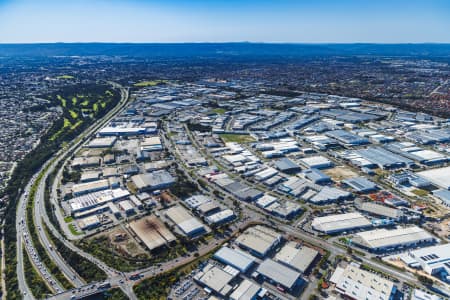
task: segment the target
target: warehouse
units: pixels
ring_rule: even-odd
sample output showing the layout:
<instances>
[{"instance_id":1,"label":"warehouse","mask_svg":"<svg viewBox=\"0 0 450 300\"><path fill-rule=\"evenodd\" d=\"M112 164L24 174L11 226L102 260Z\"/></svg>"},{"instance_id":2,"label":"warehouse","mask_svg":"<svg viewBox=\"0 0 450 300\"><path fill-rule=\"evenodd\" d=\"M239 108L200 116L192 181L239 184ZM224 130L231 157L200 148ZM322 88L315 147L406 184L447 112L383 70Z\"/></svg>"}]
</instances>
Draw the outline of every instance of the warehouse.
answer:
<instances>
[{"instance_id":1,"label":"warehouse","mask_svg":"<svg viewBox=\"0 0 450 300\"><path fill-rule=\"evenodd\" d=\"M236 238L236 244L242 248L249 251L253 255L262 258L264 257L280 243L282 239L282 235L278 233L272 229L261 225L259 225L249 228Z\"/></svg>"},{"instance_id":2,"label":"warehouse","mask_svg":"<svg viewBox=\"0 0 450 300\"><path fill-rule=\"evenodd\" d=\"M284 173L289 174L293 174L297 173L302 170L301 169L300 166L288 158L281 158L274 163L275 168Z\"/></svg>"},{"instance_id":3,"label":"warehouse","mask_svg":"<svg viewBox=\"0 0 450 300\"><path fill-rule=\"evenodd\" d=\"M257 200L256 200L255 204L260 207L263 208L265 208L278 201L278 198L266 193L265 195Z\"/></svg>"},{"instance_id":4,"label":"warehouse","mask_svg":"<svg viewBox=\"0 0 450 300\"><path fill-rule=\"evenodd\" d=\"M205 220L208 224L219 225L229 222L233 220L234 220L235 216L234 212L230 209L226 209L221 211L220 211L209 216L205 218Z\"/></svg>"},{"instance_id":5,"label":"warehouse","mask_svg":"<svg viewBox=\"0 0 450 300\"><path fill-rule=\"evenodd\" d=\"M359 150L355 150L355 153L359 155L363 158L378 166L379 168L384 169L392 169L412 166L415 163L411 159L395 154L381 147L372 147L365 149Z\"/></svg>"},{"instance_id":6,"label":"warehouse","mask_svg":"<svg viewBox=\"0 0 450 300\"><path fill-rule=\"evenodd\" d=\"M210 198L204 195L194 195L190 197L184 200L184 201L191 209L195 209L203 204L210 202L211 200Z\"/></svg>"},{"instance_id":7,"label":"warehouse","mask_svg":"<svg viewBox=\"0 0 450 300\"><path fill-rule=\"evenodd\" d=\"M109 136L133 136L142 135L146 133L146 128L140 127L103 127L98 133L98 135L102 137Z\"/></svg>"},{"instance_id":8,"label":"warehouse","mask_svg":"<svg viewBox=\"0 0 450 300\"><path fill-rule=\"evenodd\" d=\"M423 244L435 242L435 238L425 230L416 226L400 228L391 230L385 229L378 229L357 233L352 239L352 243L353 243L363 248L374 252L391 251L396 249L414 247Z\"/></svg>"},{"instance_id":9,"label":"warehouse","mask_svg":"<svg viewBox=\"0 0 450 300\"><path fill-rule=\"evenodd\" d=\"M369 144L369 140L368 139L352 133L345 130L333 130L335 131L330 131L326 133L327 136L333 138L341 143L341 145L346 146L355 146Z\"/></svg>"},{"instance_id":10,"label":"warehouse","mask_svg":"<svg viewBox=\"0 0 450 300\"><path fill-rule=\"evenodd\" d=\"M336 285L335 290L346 298L351 299L383 300L391 300L396 291L396 288L393 282L372 272L360 269L357 265L350 263L344 268L338 266L330 279L330 282Z\"/></svg>"},{"instance_id":11,"label":"warehouse","mask_svg":"<svg viewBox=\"0 0 450 300\"><path fill-rule=\"evenodd\" d=\"M265 210L269 212L273 215L279 217L279 218L290 219L294 217L300 213L302 209L300 205L294 202L288 201L277 201L264 208Z\"/></svg>"},{"instance_id":12,"label":"warehouse","mask_svg":"<svg viewBox=\"0 0 450 300\"><path fill-rule=\"evenodd\" d=\"M331 178L330 177L319 170L312 168L314 169L309 169L305 170L302 172L303 176L311 181L316 184L325 184L331 182Z\"/></svg>"},{"instance_id":13,"label":"warehouse","mask_svg":"<svg viewBox=\"0 0 450 300\"><path fill-rule=\"evenodd\" d=\"M428 170L416 173L416 174L435 185L443 189L449 190L450 188L450 167L442 167L444 168L440 168Z\"/></svg>"},{"instance_id":14,"label":"warehouse","mask_svg":"<svg viewBox=\"0 0 450 300\"><path fill-rule=\"evenodd\" d=\"M76 184L72 186L72 194L75 196L79 196L90 193L108 189L109 188L109 184L108 180L104 179L103 180L99 180L90 182Z\"/></svg>"},{"instance_id":15,"label":"warehouse","mask_svg":"<svg viewBox=\"0 0 450 300\"><path fill-rule=\"evenodd\" d=\"M113 136L112 137L96 138L89 142L90 143L86 146L89 148L111 148L117 140L117 138Z\"/></svg>"},{"instance_id":16,"label":"warehouse","mask_svg":"<svg viewBox=\"0 0 450 300\"><path fill-rule=\"evenodd\" d=\"M355 213L350 213L330 215L322 217L318 217L314 218L311 225L313 229L327 234L331 234L338 233L346 231L350 231L364 228L368 228L372 226L371 222L365 217L359 213L353 212Z\"/></svg>"},{"instance_id":17,"label":"warehouse","mask_svg":"<svg viewBox=\"0 0 450 300\"><path fill-rule=\"evenodd\" d=\"M78 227L82 230L90 230L95 228L101 225L100 221L97 215L92 215L94 216L89 216L81 219L76 223L78 223Z\"/></svg>"},{"instance_id":18,"label":"warehouse","mask_svg":"<svg viewBox=\"0 0 450 300\"><path fill-rule=\"evenodd\" d=\"M419 188L427 187L431 185L431 183L427 180L419 176L414 173L408 171L392 174L387 179L396 185L410 185Z\"/></svg>"},{"instance_id":19,"label":"warehouse","mask_svg":"<svg viewBox=\"0 0 450 300\"><path fill-rule=\"evenodd\" d=\"M347 199L351 197L351 193L334 187L324 186L319 192L315 194L307 200L312 203L318 205L319 205L336 202L338 201ZM303 199L304 195L302 195Z\"/></svg>"},{"instance_id":20,"label":"warehouse","mask_svg":"<svg viewBox=\"0 0 450 300\"><path fill-rule=\"evenodd\" d=\"M118 203L118 207L128 216L134 214L135 212L134 208L130 200L123 200Z\"/></svg>"},{"instance_id":21,"label":"warehouse","mask_svg":"<svg viewBox=\"0 0 450 300\"><path fill-rule=\"evenodd\" d=\"M308 168L311 169L311 168L322 169L328 168L333 166L333 164L330 160L325 157L321 156L310 156L312 157L308 157L300 159L300 162Z\"/></svg>"},{"instance_id":22,"label":"warehouse","mask_svg":"<svg viewBox=\"0 0 450 300\"><path fill-rule=\"evenodd\" d=\"M118 189L106 190L87 194L82 196L76 197L68 201L69 206L71 214L78 212L88 210L97 206L105 203L110 201L114 201L122 199L126 197L130 194L126 189Z\"/></svg>"},{"instance_id":23,"label":"warehouse","mask_svg":"<svg viewBox=\"0 0 450 300\"><path fill-rule=\"evenodd\" d=\"M156 151L160 151L163 149L160 137L158 136L155 136L151 137L146 137L140 144L141 148L141 151L145 151L149 152Z\"/></svg>"},{"instance_id":24,"label":"warehouse","mask_svg":"<svg viewBox=\"0 0 450 300\"><path fill-rule=\"evenodd\" d=\"M101 157L99 156L92 156L88 157L75 157L70 165L74 168L96 167L100 166L101 161Z\"/></svg>"},{"instance_id":25,"label":"warehouse","mask_svg":"<svg viewBox=\"0 0 450 300\"><path fill-rule=\"evenodd\" d=\"M88 182L96 181L100 179L101 172L99 171L85 171L81 173L80 181L83 183Z\"/></svg>"},{"instance_id":26,"label":"warehouse","mask_svg":"<svg viewBox=\"0 0 450 300\"><path fill-rule=\"evenodd\" d=\"M198 283L216 293L222 297L226 297L234 289L231 285L232 280L239 274L239 271L229 266L222 269L212 264L207 264L203 269L194 276L194 278Z\"/></svg>"},{"instance_id":27,"label":"warehouse","mask_svg":"<svg viewBox=\"0 0 450 300\"><path fill-rule=\"evenodd\" d=\"M149 162L144 164L144 168L146 172L150 172L168 168L171 164L171 162L170 161L160 160L159 161L155 161Z\"/></svg>"},{"instance_id":28,"label":"warehouse","mask_svg":"<svg viewBox=\"0 0 450 300\"><path fill-rule=\"evenodd\" d=\"M281 250L275 255L275 260L292 268L299 272L304 273L308 270L318 255L319 254L317 250L304 246L300 247L297 243L293 242L289 242L283 246Z\"/></svg>"},{"instance_id":29,"label":"warehouse","mask_svg":"<svg viewBox=\"0 0 450 300\"><path fill-rule=\"evenodd\" d=\"M450 276L450 244L444 244L435 246L423 248L409 252L409 255L418 262L424 271L431 275L435 275L439 276L444 279L448 276Z\"/></svg>"},{"instance_id":30,"label":"warehouse","mask_svg":"<svg viewBox=\"0 0 450 300\"><path fill-rule=\"evenodd\" d=\"M255 258L248 254L244 252L237 249L234 249L224 246L215 253L213 257L217 260L223 263L231 266L237 269L243 273L245 273L252 267L255 262Z\"/></svg>"},{"instance_id":31,"label":"warehouse","mask_svg":"<svg viewBox=\"0 0 450 300\"><path fill-rule=\"evenodd\" d=\"M399 209L395 208L393 208L374 202L364 202L357 205L358 209L372 215L384 217L389 218L395 220L400 220L403 216L403 211Z\"/></svg>"},{"instance_id":32,"label":"warehouse","mask_svg":"<svg viewBox=\"0 0 450 300\"><path fill-rule=\"evenodd\" d=\"M343 183L349 186L354 190L359 193L366 193L374 191L377 189L377 185L364 177L353 177L355 178L350 178L343 180Z\"/></svg>"},{"instance_id":33,"label":"warehouse","mask_svg":"<svg viewBox=\"0 0 450 300\"><path fill-rule=\"evenodd\" d=\"M170 244L176 240L176 238L167 228L156 216L152 215L129 223L129 227L134 233L144 244L150 251L152 251L164 245Z\"/></svg>"},{"instance_id":34,"label":"warehouse","mask_svg":"<svg viewBox=\"0 0 450 300\"><path fill-rule=\"evenodd\" d=\"M278 174L278 171L273 168L269 167L270 168L266 168L266 169L255 174L255 179L259 181L263 181L268 179Z\"/></svg>"},{"instance_id":35,"label":"warehouse","mask_svg":"<svg viewBox=\"0 0 450 300\"><path fill-rule=\"evenodd\" d=\"M432 192L434 196L439 198L442 202L442 204L446 205L446 206L450 207L450 192L449 190L439 189L441 190L436 190Z\"/></svg>"},{"instance_id":36,"label":"warehouse","mask_svg":"<svg viewBox=\"0 0 450 300\"><path fill-rule=\"evenodd\" d=\"M144 191L148 191L162 189L170 187L171 185L175 183L175 179L168 172L164 170L155 171L150 173L142 174L135 175L131 177L131 180L140 192Z\"/></svg>"},{"instance_id":37,"label":"warehouse","mask_svg":"<svg viewBox=\"0 0 450 300\"><path fill-rule=\"evenodd\" d=\"M279 285L289 291L291 291L302 283L301 274L282 264L274 261L271 259L265 259L259 266L256 271L260 275L264 277L264 279L275 285Z\"/></svg>"},{"instance_id":38,"label":"warehouse","mask_svg":"<svg viewBox=\"0 0 450 300\"><path fill-rule=\"evenodd\" d=\"M350 123L358 123L372 121L380 119L380 116L370 114L362 113L344 109L329 109L327 110L321 110L320 114L325 116L331 118Z\"/></svg>"},{"instance_id":39,"label":"warehouse","mask_svg":"<svg viewBox=\"0 0 450 300\"><path fill-rule=\"evenodd\" d=\"M197 236L206 232L206 229L202 223L198 219L194 217L184 208L180 206L175 206L166 210L166 216L186 235L190 237Z\"/></svg>"},{"instance_id":40,"label":"warehouse","mask_svg":"<svg viewBox=\"0 0 450 300\"><path fill-rule=\"evenodd\" d=\"M234 291L230 296L230 300L252 300L257 299L257 296L261 289L261 287L247 279L244 279L241 283Z\"/></svg>"}]
</instances>

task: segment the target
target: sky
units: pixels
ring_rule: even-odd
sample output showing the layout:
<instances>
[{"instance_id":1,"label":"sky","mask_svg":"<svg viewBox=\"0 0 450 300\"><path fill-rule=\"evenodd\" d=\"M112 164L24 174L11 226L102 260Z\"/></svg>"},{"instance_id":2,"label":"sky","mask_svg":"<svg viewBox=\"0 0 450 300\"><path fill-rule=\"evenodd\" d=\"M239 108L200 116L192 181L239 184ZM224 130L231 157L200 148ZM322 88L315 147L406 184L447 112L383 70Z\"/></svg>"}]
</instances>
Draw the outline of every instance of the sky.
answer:
<instances>
[{"instance_id":1,"label":"sky","mask_svg":"<svg viewBox=\"0 0 450 300\"><path fill-rule=\"evenodd\" d=\"M450 0L274 0L98 0L0 0L0 43L77 42L239 42L336 43L370 42L375 43L414 43L435 42L450 43Z\"/></svg>"}]
</instances>

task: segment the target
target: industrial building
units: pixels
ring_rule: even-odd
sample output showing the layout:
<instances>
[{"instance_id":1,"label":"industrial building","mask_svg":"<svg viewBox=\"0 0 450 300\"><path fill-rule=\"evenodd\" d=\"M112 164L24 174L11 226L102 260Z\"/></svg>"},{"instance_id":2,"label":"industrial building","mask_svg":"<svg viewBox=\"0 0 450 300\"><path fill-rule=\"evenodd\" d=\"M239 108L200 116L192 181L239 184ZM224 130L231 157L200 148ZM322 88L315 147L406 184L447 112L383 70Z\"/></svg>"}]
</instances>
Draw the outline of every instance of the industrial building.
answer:
<instances>
[{"instance_id":1,"label":"industrial building","mask_svg":"<svg viewBox=\"0 0 450 300\"><path fill-rule=\"evenodd\" d=\"M441 190L436 190L432 192L434 196L440 199L445 206L450 207L450 192L449 190L439 189Z\"/></svg>"},{"instance_id":2,"label":"industrial building","mask_svg":"<svg viewBox=\"0 0 450 300\"><path fill-rule=\"evenodd\" d=\"M330 215L322 217L318 217L314 218L311 225L313 229L328 234L332 234L360 229L372 227L372 223L365 217L359 213L353 212L355 213L350 213Z\"/></svg>"},{"instance_id":3,"label":"industrial building","mask_svg":"<svg viewBox=\"0 0 450 300\"><path fill-rule=\"evenodd\" d=\"M308 270L318 255L319 254L317 250L304 246L300 246L294 242L289 242L285 245L284 245L274 258L275 260L292 268L299 272L304 273Z\"/></svg>"},{"instance_id":4,"label":"industrial building","mask_svg":"<svg viewBox=\"0 0 450 300\"><path fill-rule=\"evenodd\" d=\"M128 216L134 214L135 212L134 208L131 201L129 200L125 200L118 202L118 204L117 204L120 209L121 210Z\"/></svg>"},{"instance_id":5,"label":"industrial building","mask_svg":"<svg viewBox=\"0 0 450 300\"><path fill-rule=\"evenodd\" d=\"M196 218L191 215L186 209L181 206L174 206L166 210L165 214L182 232L184 234L190 237L197 236L206 232L205 226Z\"/></svg>"},{"instance_id":6,"label":"industrial building","mask_svg":"<svg viewBox=\"0 0 450 300\"><path fill-rule=\"evenodd\" d=\"M105 137L101 138L96 138L90 141L88 145L86 146L89 148L111 148L117 140L117 138L115 137Z\"/></svg>"},{"instance_id":7,"label":"industrial building","mask_svg":"<svg viewBox=\"0 0 450 300\"><path fill-rule=\"evenodd\" d=\"M249 254L240 250L231 248L224 246L215 253L213 257L217 260L227 265L229 265L237 269L243 273L245 273L252 267L255 262L255 258Z\"/></svg>"},{"instance_id":8,"label":"industrial building","mask_svg":"<svg viewBox=\"0 0 450 300\"><path fill-rule=\"evenodd\" d=\"M288 158L285 157L275 161L274 165L276 169L277 169L281 172L288 174L293 174L297 173L302 170L301 169L300 166Z\"/></svg>"},{"instance_id":9,"label":"industrial building","mask_svg":"<svg viewBox=\"0 0 450 300\"><path fill-rule=\"evenodd\" d=\"M73 198L67 202L70 209L70 213L73 214L81 211L85 211L106 203L112 201L123 199L129 196L130 194L127 190L120 188L116 189L100 191Z\"/></svg>"},{"instance_id":10,"label":"industrial building","mask_svg":"<svg viewBox=\"0 0 450 300\"><path fill-rule=\"evenodd\" d=\"M304 177L316 184L325 184L331 182L331 178L330 177L319 170L314 168L312 169L308 169L303 171L302 173Z\"/></svg>"},{"instance_id":11,"label":"industrial building","mask_svg":"<svg viewBox=\"0 0 450 300\"><path fill-rule=\"evenodd\" d=\"M385 149L381 147L370 147L366 149L356 150L353 152L359 155L359 156L383 169L393 169L412 166L414 163L412 160L394 153Z\"/></svg>"},{"instance_id":12,"label":"industrial building","mask_svg":"<svg viewBox=\"0 0 450 300\"><path fill-rule=\"evenodd\" d=\"M140 191L148 191L162 189L170 187L171 185L175 183L175 179L168 172L164 170L160 170L149 173L141 174L131 176L131 180L136 187Z\"/></svg>"},{"instance_id":13,"label":"industrial building","mask_svg":"<svg viewBox=\"0 0 450 300\"><path fill-rule=\"evenodd\" d=\"M378 300L391 300L396 292L396 287L393 282L372 272L360 269L357 265L350 263L344 268L338 266L329 281L336 285L335 290L346 298L353 299Z\"/></svg>"},{"instance_id":14,"label":"industrial building","mask_svg":"<svg viewBox=\"0 0 450 300\"><path fill-rule=\"evenodd\" d=\"M163 148L160 137L158 136L154 136L152 137L145 137L140 143L141 148L140 146L141 151L145 151L149 152L156 151L161 151Z\"/></svg>"},{"instance_id":15,"label":"industrial building","mask_svg":"<svg viewBox=\"0 0 450 300\"><path fill-rule=\"evenodd\" d=\"M384 217L395 220L400 220L403 216L403 211L399 209L395 208L389 207L385 205L374 202L359 202L361 203L356 203L357 208L362 211L372 215Z\"/></svg>"},{"instance_id":16,"label":"industrial building","mask_svg":"<svg viewBox=\"0 0 450 300\"><path fill-rule=\"evenodd\" d=\"M239 271L230 266L228 266L222 269L212 264L207 264L203 269L194 276L194 280L198 282L201 285L206 287L206 289L219 295L222 297L226 297L233 290L233 286L230 284L233 280L239 273Z\"/></svg>"},{"instance_id":17,"label":"industrial building","mask_svg":"<svg viewBox=\"0 0 450 300\"><path fill-rule=\"evenodd\" d=\"M321 187L320 191L314 194L311 194L311 197L305 197L305 195L302 195L302 198L314 204L318 205L330 203L350 198L352 195L350 192L340 189L333 187L326 186L322 188Z\"/></svg>"},{"instance_id":18,"label":"industrial building","mask_svg":"<svg viewBox=\"0 0 450 300\"><path fill-rule=\"evenodd\" d=\"M450 262L450 244L445 244L422 248L417 250L410 251L409 254L421 267L424 271L431 275L434 275L439 277L445 281L450 281Z\"/></svg>"},{"instance_id":19,"label":"industrial building","mask_svg":"<svg viewBox=\"0 0 450 300\"><path fill-rule=\"evenodd\" d=\"M81 219L77 221L78 227L82 230L88 230L93 229L101 225L101 223L97 215L93 215Z\"/></svg>"},{"instance_id":20,"label":"industrial building","mask_svg":"<svg viewBox=\"0 0 450 300\"><path fill-rule=\"evenodd\" d=\"M247 279L244 279L241 283L233 292L229 297L229 299L234 300L250 300L257 299L258 294L261 290L261 287Z\"/></svg>"},{"instance_id":21,"label":"industrial building","mask_svg":"<svg viewBox=\"0 0 450 300\"><path fill-rule=\"evenodd\" d=\"M234 220L235 216L234 212L230 209L226 209L224 210L223 210L213 214L206 217L205 220L208 224L216 225L220 225L231 221Z\"/></svg>"},{"instance_id":22,"label":"industrial building","mask_svg":"<svg viewBox=\"0 0 450 300\"><path fill-rule=\"evenodd\" d=\"M300 159L300 162L305 166L310 169L312 168L319 169L323 169L328 168L333 166L333 163L327 158L323 156L311 156L304 158Z\"/></svg>"},{"instance_id":23,"label":"industrial building","mask_svg":"<svg viewBox=\"0 0 450 300\"><path fill-rule=\"evenodd\" d=\"M133 232L142 242L147 248L151 251L160 247L171 243L177 239L167 228L156 216L152 215L129 223L129 227Z\"/></svg>"},{"instance_id":24,"label":"industrial building","mask_svg":"<svg viewBox=\"0 0 450 300\"><path fill-rule=\"evenodd\" d=\"M339 141L340 144L344 146L355 146L369 144L369 140L368 139L355 134L347 131L345 130L333 130L335 131L330 131L326 133L327 136Z\"/></svg>"},{"instance_id":25,"label":"industrial building","mask_svg":"<svg viewBox=\"0 0 450 300\"><path fill-rule=\"evenodd\" d=\"M81 196L81 195L90 193L107 189L109 188L109 181L105 179L94 181L83 183L81 183L73 185L71 189L74 196Z\"/></svg>"},{"instance_id":26,"label":"industrial building","mask_svg":"<svg viewBox=\"0 0 450 300\"><path fill-rule=\"evenodd\" d=\"M101 129L98 133L99 137L114 136L133 136L142 135L146 133L147 132L146 128L142 127L127 127L123 126L111 127L108 126Z\"/></svg>"},{"instance_id":27,"label":"industrial building","mask_svg":"<svg viewBox=\"0 0 450 300\"><path fill-rule=\"evenodd\" d=\"M389 251L401 248L405 248L414 247L423 244L429 244L435 242L435 237L434 237L422 228L415 226L409 227L400 227L396 229L389 230L384 228L361 232L354 235L352 239L352 243L370 251L376 252L385 251Z\"/></svg>"},{"instance_id":28,"label":"industrial building","mask_svg":"<svg viewBox=\"0 0 450 300\"><path fill-rule=\"evenodd\" d=\"M260 258L264 257L280 243L282 239L282 235L278 233L274 230L265 226L257 225L258 226L251 227L246 230L240 235L236 238L236 244L242 248L249 251L251 254L256 256Z\"/></svg>"},{"instance_id":29,"label":"industrial building","mask_svg":"<svg viewBox=\"0 0 450 300\"><path fill-rule=\"evenodd\" d=\"M389 181L396 185L410 185L419 188L423 188L431 185L430 181L427 180L409 171L403 171L403 172L391 174L388 178Z\"/></svg>"},{"instance_id":30,"label":"industrial building","mask_svg":"<svg viewBox=\"0 0 450 300\"><path fill-rule=\"evenodd\" d=\"M416 174L435 185L443 189L450 190L450 166L448 167L447 167L432 169L416 173Z\"/></svg>"},{"instance_id":31,"label":"industrial building","mask_svg":"<svg viewBox=\"0 0 450 300\"><path fill-rule=\"evenodd\" d=\"M355 177L353 178L349 178L342 181L345 184L349 186L354 190L357 192L362 193L366 193L374 191L377 189L377 185L373 182L369 180L364 177Z\"/></svg>"},{"instance_id":32,"label":"industrial building","mask_svg":"<svg viewBox=\"0 0 450 300\"><path fill-rule=\"evenodd\" d=\"M302 283L301 274L298 272L286 266L271 259L266 259L259 265L256 271L261 276L267 281L275 285L278 285L287 290L291 291Z\"/></svg>"}]
</instances>

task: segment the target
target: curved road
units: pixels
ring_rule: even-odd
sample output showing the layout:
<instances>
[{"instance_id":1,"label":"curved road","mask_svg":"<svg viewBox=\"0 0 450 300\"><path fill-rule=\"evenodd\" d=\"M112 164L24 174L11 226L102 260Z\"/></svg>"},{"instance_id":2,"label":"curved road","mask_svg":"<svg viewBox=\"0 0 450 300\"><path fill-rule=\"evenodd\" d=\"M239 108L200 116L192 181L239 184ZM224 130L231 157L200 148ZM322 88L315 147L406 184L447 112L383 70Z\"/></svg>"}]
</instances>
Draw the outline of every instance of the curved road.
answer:
<instances>
[{"instance_id":1,"label":"curved road","mask_svg":"<svg viewBox=\"0 0 450 300\"><path fill-rule=\"evenodd\" d=\"M29 197L31 186L36 182L37 176L45 167L51 163L51 165L46 171L39 184L35 198L34 219L39 238L48 254L58 266L62 272L75 286L79 287L85 284L78 274L64 260L56 250L51 248L49 239L42 229L42 218L55 235L74 251L84 256L106 271L109 276L113 275L115 272L96 259L83 254L82 251L66 241L63 237L55 233L55 229L49 221L45 207L44 201L45 181L47 177L54 169L60 160L67 154L81 146L84 142L84 138L78 138L71 147L62 149L48 161L44 165L32 178L25 188L19 200L16 218L17 240L17 272L20 290L25 299L33 299L29 288L26 283L23 265L23 259L22 245L25 243L28 254L33 261L40 261L33 246L30 242L26 242L29 238L28 229L26 225L26 208ZM118 105L106 115L91 126L92 127L80 137L87 137L94 133L124 107L128 100L129 95L128 90L118 85L113 83L114 86L121 89L121 99ZM53 279L45 267L41 264L37 269L41 276L52 286L51 282L53 281L54 290L63 291L62 287Z\"/></svg>"}]
</instances>

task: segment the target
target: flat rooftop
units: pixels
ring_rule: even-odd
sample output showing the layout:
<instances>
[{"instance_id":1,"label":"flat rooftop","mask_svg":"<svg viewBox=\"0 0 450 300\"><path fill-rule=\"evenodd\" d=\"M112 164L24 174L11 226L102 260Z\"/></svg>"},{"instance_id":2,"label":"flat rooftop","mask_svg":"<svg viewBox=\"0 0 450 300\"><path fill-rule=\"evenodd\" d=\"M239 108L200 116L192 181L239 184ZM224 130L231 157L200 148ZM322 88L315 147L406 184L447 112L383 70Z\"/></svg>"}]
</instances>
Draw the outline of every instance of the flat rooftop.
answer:
<instances>
[{"instance_id":1,"label":"flat rooftop","mask_svg":"<svg viewBox=\"0 0 450 300\"><path fill-rule=\"evenodd\" d=\"M314 218L312 222L312 227L318 231L327 232L336 232L354 229L366 227L370 227L372 224L366 217L359 213L355 212L353 213L337 214Z\"/></svg>"},{"instance_id":2,"label":"flat rooftop","mask_svg":"<svg viewBox=\"0 0 450 300\"><path fill-rule=\"evenodd\" d=\"M424 171L416 173L416 174L432 183L437 186L444 189L450 189L450 166L448 167L438 168Z\"/></svg>"}]
</instances>

